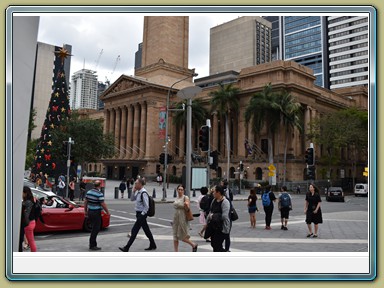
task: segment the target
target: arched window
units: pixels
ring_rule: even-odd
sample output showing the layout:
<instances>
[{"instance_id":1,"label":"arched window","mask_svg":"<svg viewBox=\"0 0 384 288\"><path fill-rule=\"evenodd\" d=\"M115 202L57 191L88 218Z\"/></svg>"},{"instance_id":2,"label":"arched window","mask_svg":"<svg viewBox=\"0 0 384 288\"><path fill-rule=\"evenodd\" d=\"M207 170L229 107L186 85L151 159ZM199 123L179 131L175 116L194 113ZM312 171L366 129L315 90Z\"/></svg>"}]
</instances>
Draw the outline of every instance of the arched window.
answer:
<instances>
[{"instance_id":1,"label":"arched window","mask_svg":"<svg viewBox=\"0 0 384 288\"><path fill-rule=\"evenodd\" d=\"M256 172L255 179L258 180L262 180L262 175L263 177L262 172L262 168L258 167L256 168Z\"/></svg>"}]
</instances>

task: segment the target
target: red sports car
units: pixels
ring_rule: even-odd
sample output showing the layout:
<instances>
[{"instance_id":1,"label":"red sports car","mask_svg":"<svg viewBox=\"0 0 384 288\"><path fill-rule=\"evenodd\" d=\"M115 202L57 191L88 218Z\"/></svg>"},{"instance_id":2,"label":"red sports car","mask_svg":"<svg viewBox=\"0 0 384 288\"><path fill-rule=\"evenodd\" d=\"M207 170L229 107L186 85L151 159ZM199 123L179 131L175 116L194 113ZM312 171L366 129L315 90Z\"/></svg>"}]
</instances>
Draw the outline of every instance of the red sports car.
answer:
<instances>
[{"instance_id":1,"label":"red sports car","mask_svg":"<svg viewBox=\"0 0 384 288\"><path fill-rule=\"evenodd\" d=\"M36 224L35 233L50 232L56 231L79 230L91 231L92 227L88 220L84 214L84 207L57 195L44 195L43 197L49 202L42 206L42 216L44 223L39 219ZM102 211L102 222L101 229L107 228L110 224L110 215L108 215ZM32 191L39 200L42 192L38 190L38 195L35 194L36 191Z\"/></svg>"}]
</instances>

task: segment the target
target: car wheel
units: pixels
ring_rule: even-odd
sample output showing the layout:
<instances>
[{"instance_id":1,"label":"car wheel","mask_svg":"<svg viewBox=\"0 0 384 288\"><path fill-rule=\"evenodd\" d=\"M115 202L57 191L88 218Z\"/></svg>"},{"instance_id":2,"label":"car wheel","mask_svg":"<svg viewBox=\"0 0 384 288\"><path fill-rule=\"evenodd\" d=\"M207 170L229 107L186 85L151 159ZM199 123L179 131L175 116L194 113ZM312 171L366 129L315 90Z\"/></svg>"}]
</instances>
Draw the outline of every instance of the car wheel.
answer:
<instances>
[{"instance_id":1,"label":"car wheel","mask_svg":"<svg viewBox=\"0 0 384 288\"><path fill-rule=\"evenodd\" d=\"M84 230L84 231L89 232L93 231L92 230L92 225L89 220L88 218L85 218L83 226Z\"/></svg>"}]
</instances>

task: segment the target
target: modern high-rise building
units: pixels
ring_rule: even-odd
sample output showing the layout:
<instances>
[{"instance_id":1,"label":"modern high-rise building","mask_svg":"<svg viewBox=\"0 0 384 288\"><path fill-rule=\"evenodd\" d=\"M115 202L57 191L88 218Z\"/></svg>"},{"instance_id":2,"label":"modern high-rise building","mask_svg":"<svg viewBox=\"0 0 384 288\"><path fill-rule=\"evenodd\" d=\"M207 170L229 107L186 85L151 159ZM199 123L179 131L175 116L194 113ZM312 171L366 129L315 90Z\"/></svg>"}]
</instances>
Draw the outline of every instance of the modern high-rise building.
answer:
<instances>
[{"instance_id":1,"label":"modern high-rise building","mask_svg":"<svg viewBox=\"0 0 384 288\"><path fill-rule=\"evenodd\" d=\"M283 31L282 36L283 49L280 50L283 52L282 60L292 60L300 64L312 69L316 78L315 84L322 87L327 87L327 77L323 77L327 70L327 62L326 53L327 49L326 40L323 34L326 26L325 24L326 18L318 16L286 16L282 18Z\"/></svg>"},{"instance_id":2,"label":"modern high-rise building","mask_svg":"<svg viewBox=\"0 0 384 288\"><path fill-rule=\"evenodd\" d=\"M329 55L330 79L330 89L349 87L359 85L368 85L368 81L369 69L368 65L369 49L368 40L369 42L368 18L359 16L340 16L338 17L327 17L328 31Z\"/></svg>"},{"instance_id":3,"label":"modern high-rise building","mask_svg":"<svg viewBox=\"0 0 384 288\"><path fill-rule=\"evenodd\" d=\"M368 85L368 33L368 18L361 16L334 16L330 17L310 16L265 16L264 18L272 23L272 59L292 60L305 66L309 67L313 70L316 77L315 84L328 89L332 89L362 85Z\"/></svg>"},{"instance_id":4,"label":"modern high-rise building","mask_svg":"<svg viewBox=\"0 0 384 288\"><path fill-rule=\"evenodd\" d=\"M58 72L54 70L57 65L54 63L61 60L54 52L62 48L66 49L70 54L72 49L72 45L65 44L61 47L40 42L37 42L34 75L34 81L32 95L31 108L36 111L36 116L34 122L36 128L31 132L30 139L36 139L40 137L50 99L51 98L54 76ZM69 84L69 80L71 60L69 56L65 61L64 68L67 83Z\"/></svg>"},{"instance_id":5,"label":"modern high-rise building","mask_svg":"<svg viewBox=\"0 0 384 288\"><path fill-rule=\"evenodd\" d=\"M92 70L86 69L81 69L72 75L71 89L70 100L72 110L79 109L98 109L98 82L96 72Z\"/></svg>"},{"instance_id":6,"label":"modern high-rise building","mask_svg":"<svg viewBox=\"0 0 384 288\"><path fill-rule=\"evenodd\" d=\"M231 70L239 72L243 68L269 62L271 61L271 36L272 26L270 22L258 16L244 16L214 27L210 29L210 75L225 72Z\"/></svg>"}]
</instances>

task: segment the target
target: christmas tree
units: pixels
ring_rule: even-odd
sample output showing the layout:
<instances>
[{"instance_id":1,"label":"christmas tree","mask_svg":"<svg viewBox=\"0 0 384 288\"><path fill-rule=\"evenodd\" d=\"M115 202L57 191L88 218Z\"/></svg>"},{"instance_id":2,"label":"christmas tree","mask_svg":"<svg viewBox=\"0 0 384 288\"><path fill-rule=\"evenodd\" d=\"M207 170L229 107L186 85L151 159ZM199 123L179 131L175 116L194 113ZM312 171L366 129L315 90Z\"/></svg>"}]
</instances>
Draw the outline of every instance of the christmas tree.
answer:
<instances>
[{"instance_id":1,"label":"christmas tree","mask_svg":"<svg viewBox=\"0 0 384 288\"><path fill-rule=\"evenodd\" d=\"M54 74L52 92L43 127L41 133L40 140L37 146L32 171L36 175L42 172L46 179L53 177L56 178L59 164L63 160L61 155L53 155L52 148L55 145L63 145L60 143L53 143L51 133L55 129L60 129L61 123L70 117L70 113L69 98L65 74L64 67L64 62L66 57L71 56L66 49L62 48L57 51L53 52L57 55L54 67Z\"/></svg>"}]
</instances>

